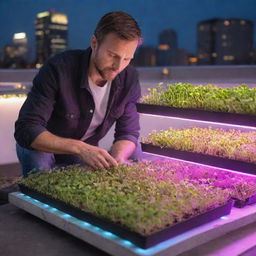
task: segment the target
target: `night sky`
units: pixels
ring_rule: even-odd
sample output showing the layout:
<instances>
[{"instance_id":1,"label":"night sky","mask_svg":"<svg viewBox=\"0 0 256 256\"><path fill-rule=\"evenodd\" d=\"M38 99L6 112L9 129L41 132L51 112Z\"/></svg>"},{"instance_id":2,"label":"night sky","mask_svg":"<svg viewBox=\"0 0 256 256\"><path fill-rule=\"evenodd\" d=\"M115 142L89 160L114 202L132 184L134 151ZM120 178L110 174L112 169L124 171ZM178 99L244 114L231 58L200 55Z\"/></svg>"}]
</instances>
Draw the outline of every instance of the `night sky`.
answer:
<instances>
[{"instance_id":1,"label":"night sky","mask_svg":"<svg viewBox=\"0 0 256 256\"><path fill-rule=\"evenodd\" d=\"M127 0L125 1L117 0L21 0L0 0L0 49L12 42L13 33L20 32L26 32L28 36L30 48L32 49L32 56L34 51L34 21L37 13L55 8L57 12L67 14L69 19L69 49L82 48L86 48L99 18L109 11L120 10L130 13L139 23L143 31L144 45L149 45L156 46L158 41L158 35L161 30L171 28L177 32L178 36L178 45L192 53L196 53L196 26L199 21L216 17L225 18L240 18L252 20L256 27L256 0ZM254 45L256 45L256 29L254 26Z\"/></svg>"}]
</instances>

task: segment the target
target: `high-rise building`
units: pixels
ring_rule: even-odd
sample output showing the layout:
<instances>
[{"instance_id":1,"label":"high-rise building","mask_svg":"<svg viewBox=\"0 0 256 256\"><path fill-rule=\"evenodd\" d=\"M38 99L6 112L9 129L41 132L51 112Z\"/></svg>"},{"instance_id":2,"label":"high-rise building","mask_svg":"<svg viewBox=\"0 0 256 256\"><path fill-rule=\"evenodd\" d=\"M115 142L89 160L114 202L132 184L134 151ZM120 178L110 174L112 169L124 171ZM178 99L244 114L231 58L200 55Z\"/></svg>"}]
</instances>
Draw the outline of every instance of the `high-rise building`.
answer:
<instances>
[{"instance_id":1,"label":"high-rise building","mask_svg":"<svg viewBox=\"0 0 256 256\"><path fill-rule=\"evenodd\" d=\"M15 33L13 36L13 43L17 45L27 45L28 41L26 34L27 33L21 32L19 33Z\"/></svg>"},{"instance_id":2,"label":"high-rise building","mask_svg":"<svg viewBox=\"0 0 256 256\"><path fill-rule=\"evenodd\" d=\"M28 62L28 47L26 33L22 32L20 33L15 33L13 36L13 44L11 45L6 45L4 49L3 63L3 67L8 68L24 68L27 66Z\"/></svg>"},{"instance_id":3,"label":"high-rise building","mask_svg":"<svg viewBox=\"0 0 256 256\"><path fill-rule=\"evenodd\" d=\"M189 61L189 54L186 50L181 48L177 48L175 56L176 57L175 60L175 65L178 66L185 66L191 64Z\"/></svg>"},{"instance_id":4,"label":"high-rise building","mask_svg":"<svg viewBox=\"0 0 256 256\"><path fill-rule=\"evenodd\" d=\"M68 41L67 43L68 37L68 19L67 15L63 14L57 13L51 10L49 11L38 13L35 22L36 47L36 64L39 66L45 62L48 58L58 53L67 49Z\"/></svg>"},{"instance_id":5,"label":"high-rise building","mask_svg":"<svg viewBox=\"0 0 256 256\"><path fill-rule=\"evenodd\" d=\"M161 32L159 36L159 42L157 52L157 65L160 66L165 66L176 65L177 42L177 36L175 31L170 29L166 29Z\"/></svg>"},{"instance_id":6,"label":"high-rise building","mask_svg":"<svg viewBox=\"0 0 256 256\"><path fill-rule=\"evenodd\" d=\"M213 19L211 20L203 21L198 24L197 34L198 56L198 64L216 64L220 65L235 64L248 64L252 63L253 49L253 24L251 21L240 19Z\"/></svg>"},{"instance_id":7,"label":"high-rise building","mask_svg":"<svg viewBox=\"0 0 256 256\"><path fill-rule=\"evenodd\" d=\"M198 24L197 29L197 46L198 64L205 65L209 64L213 64L213 58L214 58L213 54L215 51L215 36L214 25L217 19L210 19L212 20L203 21Z\"/></svg>"},{"instance_id":8,"label":"high-rise building","mask_svg":"<svg viewBox=\"0 0 256 256\"><path fill-rule=\"evenodd\" d=\"M256 49L255 47L251 55L252 57L252 64L254 64L255 66L256 62L256 53L255 49Z\"/></svg>"},{"instance_id":9,"label":"high-rise building","mask_svg":"<svg viewBox=\"0 0 256 256\"><path fill-rule=\"evenodd\" d=\"M139 66L156 66L156 48L151 46L140 46L138 49L134 59L134 65Z\"/></svg>"},{"instance_id":10,"label":"high-rise building","mask_svg":"<svg viewBox=\"0 0 256 256\"><path fill-rule=\"evenodd\" d=\"M22 32L20 33L15 33L13 36L13 42L14 46L17 46L18 54L18 56L26 62L28 61L28 40L26 34L27 33Z\"/></svg>"}]
</instances>

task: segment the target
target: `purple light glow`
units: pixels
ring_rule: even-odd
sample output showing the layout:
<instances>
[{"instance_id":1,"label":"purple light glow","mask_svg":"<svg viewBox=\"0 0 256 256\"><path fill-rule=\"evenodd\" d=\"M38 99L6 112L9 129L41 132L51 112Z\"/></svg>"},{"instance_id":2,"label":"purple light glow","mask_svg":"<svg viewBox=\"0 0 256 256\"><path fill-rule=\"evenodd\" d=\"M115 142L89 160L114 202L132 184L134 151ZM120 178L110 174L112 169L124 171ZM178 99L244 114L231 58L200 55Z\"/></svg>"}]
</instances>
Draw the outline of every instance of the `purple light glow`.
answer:
<instances>
[{"instance_id":1,"label":"purple light glow","mask_svg":"<svg viewBox=\"0 0 256 256\"><path fill-rule=\"evenodd\" d=\"M230 126L238 128L249 129L256 130L256 127L241 125L234 124L228 123L214 122L201 120L186 118L174 117L168 116L164 116L152 114L140 113L141 114L149 116L156 117L175 119L184 121L188 121L188 120L190 121L202 123L215 124L225 126Z\"/></svg>"},{"instance_id":2,"label":"purple light glow","mask_svg":"<svg viewBox=\"0 0 256 256\"><path fill-rule=\"evenodd\" d=\"M243 173L236 171L223 168L221 168L209 165L199 163L185 160L180 159L176 158L174 158L166 156L156 154L152 153L146 152L148 154L163 158L167 158L173 160L181 162L186 162L192 164L194 164L200 166L207 167L211 168L216 169L227 171L232 173L236 173L237 174L251 177L255 178L256 176L256 175L253 174Z\"/></svg>"}]
</instances>

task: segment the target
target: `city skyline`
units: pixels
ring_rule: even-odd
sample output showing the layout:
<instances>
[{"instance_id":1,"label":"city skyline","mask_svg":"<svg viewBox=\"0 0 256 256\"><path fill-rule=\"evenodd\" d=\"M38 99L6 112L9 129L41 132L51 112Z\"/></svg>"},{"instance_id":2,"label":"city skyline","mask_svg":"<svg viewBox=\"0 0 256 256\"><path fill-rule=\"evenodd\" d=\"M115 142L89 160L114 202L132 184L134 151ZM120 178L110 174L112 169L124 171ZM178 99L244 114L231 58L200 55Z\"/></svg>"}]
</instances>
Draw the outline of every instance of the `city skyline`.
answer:
<instances>
[{"instance_id":1,"label":"city skyline","mask_svg":"<svg viewBox=\"0 0 256 256\"><path fill-rule=\"evenodd\" d=\"M0 3L0 22L6 26L0 28L0 48L2 49L5 45L10 44L14 33L21 32L25 32L28 37L28 43L34 58L35 54L34 21L38 12L46 11L54 7L58 13L64 13L68 15L69 21L69 37L68 48L71 49L81 48L79 49L87 48L92 34L98 20L104 13L114 10L121 10L129 13L137 19L142 29L145 46L157 46L159 33L165 29L174 29L177 33L178 46L196 55L196 48L197 38L196 33L197 23L203 20L215 17L224 18L235 18L248 19L252 21L255 27L256 20L256 16L254 12L256 5L256 1L250 0L239 0L233 1L229 0L225 0L220 3L215 0L173 0L175 1L159 0L158 2L141 0L139 3L133 0L123 3L115 1L108 1L108 4L101 0L96 0L93 4L88 1L77 0L75 7L70 0L41 1L21 0L2 0ZM256 40L255 28L254 29L254 48Z\"/></svg>"}]
</instances>

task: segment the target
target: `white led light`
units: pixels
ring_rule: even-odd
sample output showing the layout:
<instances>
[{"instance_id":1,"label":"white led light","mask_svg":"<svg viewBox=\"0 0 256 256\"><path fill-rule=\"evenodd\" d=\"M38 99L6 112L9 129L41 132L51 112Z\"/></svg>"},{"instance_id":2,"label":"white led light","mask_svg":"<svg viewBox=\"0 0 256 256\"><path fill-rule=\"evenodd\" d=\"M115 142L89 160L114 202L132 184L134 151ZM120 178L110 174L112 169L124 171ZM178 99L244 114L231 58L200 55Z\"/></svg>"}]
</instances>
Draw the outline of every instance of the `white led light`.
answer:
<instances>
[{"instance_id":1,"label":"white led light","mask_svg":"<svg viewBox=\"0 0 256 256\"><path fill-rule=\"evenodd\" d=\"M22 32L23 33L15 33L13 37L15 39L25 39L26 37L26 33Z\"/></svg>"}]
</instances>

